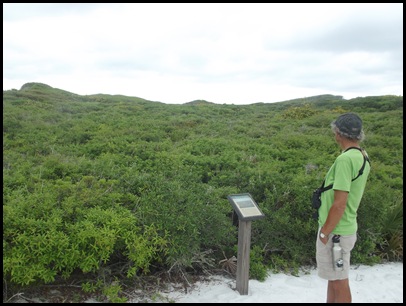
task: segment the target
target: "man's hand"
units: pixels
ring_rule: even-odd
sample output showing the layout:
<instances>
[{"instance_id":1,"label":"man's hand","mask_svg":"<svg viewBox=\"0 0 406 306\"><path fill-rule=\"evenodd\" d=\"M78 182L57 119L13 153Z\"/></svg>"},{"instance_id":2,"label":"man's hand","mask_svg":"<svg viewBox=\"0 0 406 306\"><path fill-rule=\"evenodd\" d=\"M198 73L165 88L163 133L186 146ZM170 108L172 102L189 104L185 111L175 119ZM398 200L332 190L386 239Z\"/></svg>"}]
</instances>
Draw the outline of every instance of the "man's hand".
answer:
<instances>
[{"instance_id":1,"label":"man's hand","mask_svg":"<svg viewBox=\"0 0 406 306\"><path fill-rule=\"evenodd\" d=\"M324 245L326 245L328 241L328 235L326 235L321 231L323 230L320 230L319 237L319 238Z\"/></svg>"}]
</instances>

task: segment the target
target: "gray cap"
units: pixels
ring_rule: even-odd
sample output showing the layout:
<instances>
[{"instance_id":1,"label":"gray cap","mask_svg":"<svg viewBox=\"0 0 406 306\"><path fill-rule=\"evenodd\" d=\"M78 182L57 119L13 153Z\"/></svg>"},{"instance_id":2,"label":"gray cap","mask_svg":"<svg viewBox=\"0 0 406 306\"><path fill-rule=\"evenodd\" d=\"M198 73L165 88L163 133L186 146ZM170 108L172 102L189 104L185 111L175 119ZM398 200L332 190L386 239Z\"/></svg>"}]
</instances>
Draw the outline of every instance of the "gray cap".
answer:
<instances>
[{"instance_id":1,"label":"gray cap","mask_svg":"<svg viewBox=\"0 0 406 306\"><path fill-rule=\"evenodd\" d=\"M341 132L351 138L359 138L362 132L362 121L360 117L356 114L354 113L347 113L340 115L333 123L339 130Z\"/></svg>"}]
</instances>

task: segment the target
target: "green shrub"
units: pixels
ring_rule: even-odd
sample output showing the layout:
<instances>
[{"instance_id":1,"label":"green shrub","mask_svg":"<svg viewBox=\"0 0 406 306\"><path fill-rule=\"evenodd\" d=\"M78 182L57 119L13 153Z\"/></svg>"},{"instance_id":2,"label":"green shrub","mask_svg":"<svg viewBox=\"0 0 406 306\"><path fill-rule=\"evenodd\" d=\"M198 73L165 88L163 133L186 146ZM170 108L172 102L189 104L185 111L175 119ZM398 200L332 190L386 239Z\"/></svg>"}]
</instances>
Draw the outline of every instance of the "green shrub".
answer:
<instances>
[{"instance_id":1,"label":"green shrub","mask_svg":"<svg viewBox=\"0 0 406 306\"><path fill-rule=\"evenodd\" d=\"M262 282L265 281L266 278L268 274L268 269L264 262L263 254L263 250L258 247L260 246L255 245L251 247L250 254L250 269L249 273L250 279L254 279L258 280Z\"/></svg>"},{"instance_id":2,"label":"green shrub","mask_svg":"<svg viewBox=\"0 0 406 306\"><path fill-rule=\"evenodd\" d=\"M3 277L5 282L24 286L41 282L49 283L60 276L69 277L74 271L93 276L95 282L84 286L84 290L103 287L110 300L121 302L121 288L115 285L113 276L135 278L161 271L186 273L205 272L224 257L223 251L233 250L237 241L237 229L232 219L233 209L226 199L229 194L250 193L265 214L265 219L253 221L251 276L262 280L266 269L296 273L300 266L314 265L317 224L311 217L310 195L320 185L326 172L340 151L331 132L330 123L338 114L348 111L357 111L363 119L367 138L363 144L372 159L372 169L358 215L359 224L358 239L352 258L353 263L373 264L382 260L403 260L403 200L403 151L403 97L385 96L345 100L340 96L324 95L275 103L260 103L249 105L215 105L203 101L182 105L168 105L133 97L102 95L80 96L39 83L27 83L22 90L3 91ZM112 274L110 280L99 283L102 272L109 270Z\"/></svg>"}]
</instances>

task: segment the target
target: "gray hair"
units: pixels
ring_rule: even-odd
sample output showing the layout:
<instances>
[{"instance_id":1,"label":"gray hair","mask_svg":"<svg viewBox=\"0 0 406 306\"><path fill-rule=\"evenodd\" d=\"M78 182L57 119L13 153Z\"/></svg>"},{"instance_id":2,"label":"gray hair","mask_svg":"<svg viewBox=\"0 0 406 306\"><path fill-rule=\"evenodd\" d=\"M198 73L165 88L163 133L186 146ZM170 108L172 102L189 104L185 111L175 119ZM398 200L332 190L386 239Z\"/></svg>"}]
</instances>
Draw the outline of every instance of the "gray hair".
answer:
<instances>
[{"instance_id":1,"label":"gray hair","mask_svg":"<svg viewBox=\"0 0 406 306\"><path fill-rule=\"evenodd\" d=\"M350 140L356 140L360 142L362 142L365 138L365 134L363 130L363 128L360 132L359 135L351 135L340 130L336 125L335 121L334 120L331 124L332 131L335 133L337 133L342 136Z\"/></svg>"}]
</instances>

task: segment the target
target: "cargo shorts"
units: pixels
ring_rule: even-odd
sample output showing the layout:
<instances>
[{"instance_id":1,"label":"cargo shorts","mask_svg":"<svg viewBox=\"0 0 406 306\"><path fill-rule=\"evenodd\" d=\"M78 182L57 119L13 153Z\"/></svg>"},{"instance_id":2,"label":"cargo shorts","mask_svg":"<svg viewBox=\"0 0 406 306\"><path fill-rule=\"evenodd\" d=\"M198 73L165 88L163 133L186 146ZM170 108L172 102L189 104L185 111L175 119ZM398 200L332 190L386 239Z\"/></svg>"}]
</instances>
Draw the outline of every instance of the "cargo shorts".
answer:
<instances>
[{"instance_id":1,"label":"cargo shorts","mask_svg":"<svg viewBox=\"0 0 406 306\"><path fill-rule=\"evenodd\" d=\"M333 245L332 238L334 234L329 235L327 244L325 245L321 242L319 237L320 227L317 234L316 245L316 254L317 270L318 276L324 279L329 280L340 280L349 278L350 262L350 258L351 252L354 246L357 239L356 233L351 235L341 235L340 241L340 245L343 251L343 259L344 263L342 271L335 271L333 264L333 256L332 251Z\"/></svg>"}]
</instances>

